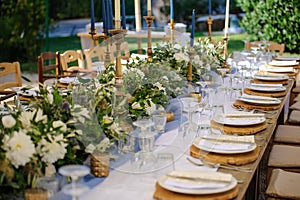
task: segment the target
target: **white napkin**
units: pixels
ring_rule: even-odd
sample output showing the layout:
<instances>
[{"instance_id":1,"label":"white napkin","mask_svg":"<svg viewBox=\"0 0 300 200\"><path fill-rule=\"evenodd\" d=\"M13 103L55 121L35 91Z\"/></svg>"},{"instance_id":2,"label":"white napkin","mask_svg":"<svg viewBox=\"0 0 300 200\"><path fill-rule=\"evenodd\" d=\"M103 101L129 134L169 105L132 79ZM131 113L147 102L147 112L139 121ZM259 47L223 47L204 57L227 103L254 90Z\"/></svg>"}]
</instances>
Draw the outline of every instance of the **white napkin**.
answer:
<instances>
[{"instance_id":1,"label":"white napkin","mask_svg":"<svg viewBox=\"0 0 300 200\"><path fill-rule=\"evenodd\" d=\"M292 67L272 67L268 66L267 69L268 72L294 72L294 68Z\"/></svg>"},{"instance_id":2,"label":"white napkin","mask_svg":"<svg viewBox=\"0 0 300 200\"><path fill-rule=\"evenodd\" d=\"M165 184L177 187L189 189L201 189L208 188L206 189L218 188L222 188L227 186L232 180L232 175L230 174L223 173L219 172L195 171L174 171L170 173L169 174L165 182Z\"/></svg>"},{"instance_id":3,"label":"white napkin","mask_svg":"<svg viewBox=\"0 0 300 200\"><path fill-rule=\"evenodd\" d=\"M255 143L255 140L254 135L244 136L238 136L228 135L224 135L210 134L212 135L206 135L201 137L204 139L210 140L214 141L225 142L247 143Z\"/></svg>"},{"instance_id":4,"label":"white napkin","mask_svg":"<svg viewBox=\"0 0 300 200\"><path fill-rule=\"evenodd\" d=\"M295 60L291 61L283 61L273 60L269 63L268 63L269 65L278 66L291 66L300 64Z\"/></svg>"},{"instance_id":5,"label":"white napkin","mask_svg":"<svg viewBox=\"0 0 300 200\"><path fill-rule=\"evenodd\" d=\"M235 151L246 150L250 148L252 144L248 143L240 143L230 142L214 141L205 139L201 139L198 144L200 148L202 147L208 149L214 150L229 151Z\"/></svg>"},{"instance_id":6,"label":"white napkin","mask_svg":"<svg viewBox=\"0 0 300 200\"><path fill-rule=\"evenodd\" d=\"M183 179L177 178L169 178L164 182L167 186L168 185L175 187L187 189L212 189L223 188L227 186L229 184L222 182L218 182L200 181L196 181Z\"/></svg>"}]
</instances>

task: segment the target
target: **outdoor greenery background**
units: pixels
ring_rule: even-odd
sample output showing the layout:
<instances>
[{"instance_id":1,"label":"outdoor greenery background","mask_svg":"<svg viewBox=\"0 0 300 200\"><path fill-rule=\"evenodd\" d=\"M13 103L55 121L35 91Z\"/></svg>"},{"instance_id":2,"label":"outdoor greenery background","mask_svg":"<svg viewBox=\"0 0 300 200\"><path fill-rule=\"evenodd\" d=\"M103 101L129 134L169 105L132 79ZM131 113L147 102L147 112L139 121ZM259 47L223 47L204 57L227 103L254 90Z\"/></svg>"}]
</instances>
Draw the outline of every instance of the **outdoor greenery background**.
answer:
<instances>
[{"instance_id":1,"label":"outdoor greenery background","mask_svg":"<svg viewBox=\"0 0 300 200\"><path fill-rule=\"evenodd\" d=\"M17 60L21 62L22 70L30 68L31 70L36 71L37 65L37 57L44 49L44 37L46 9L45 1L37 0L0 0L0 22L1 26L0 37L0 62ZM235 35L230 35L229 48L230 52L243 49L243 39L259 40L264 39L286 44L286 50L291 53L300 53L299 43L300 37L299 33L300 25L300 0L288 0L284 1L280 0L236 0L231 2L230 9L232 14L242 11L246 13L245 17L241 24L246 29L249 34ZM62 1L60 0L49 0L49 9L50 23L61 19L84 18L89 17L90 9L89 1L83 0ZM175 20L185 22L190 20L191 8L202 8L197 10L197 14L202 15L207 13L207 0L174 0L174 4L176 16ZM80 39L76 36L64 38L51 38L49 43L51 51L63 51L69 49L80 49ZM212 8L214 13L220 13L224 12L225 0L212 0ZM134 15L134 0L126 0L126 15ZM95 1L95 13L96 21L101 21L101 0ZM162 12L169 13L168 0L162 0L166 3L161 9ZM204 35L196 30L196 38ZM141 5L146 5L146 0L141 0ZM135 41L131 40L131 45L135 45ZM222 40L223 35L216 38ZM142 8L143 12L147 9Z\"/></svg>"}]
</instances>

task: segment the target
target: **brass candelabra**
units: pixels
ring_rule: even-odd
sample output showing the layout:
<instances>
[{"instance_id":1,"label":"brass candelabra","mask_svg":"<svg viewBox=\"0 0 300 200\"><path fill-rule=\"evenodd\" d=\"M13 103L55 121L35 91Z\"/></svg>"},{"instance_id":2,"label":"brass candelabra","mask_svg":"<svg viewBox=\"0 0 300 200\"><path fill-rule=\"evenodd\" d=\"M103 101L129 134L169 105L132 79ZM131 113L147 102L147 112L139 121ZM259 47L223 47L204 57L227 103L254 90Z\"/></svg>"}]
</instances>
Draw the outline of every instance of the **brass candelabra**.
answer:
<instances>
[{"instance_id":1,"label":"brass candelabra","mask_svg":"<svg viewBox=\"0 0 300 200\"><path fill-rule=\"evenodd\" d=\"M170 22L170 32L171 40L171 44L174 45L174 34L175 24L174 19L171 19Z\"/></svg>"},{"instance_id":2,"label":"brass candelabra","mask_svg":"<svg viewBox=\"0 0 300 200\"><path fill-rule=\"evenodd\" d=\"M119 28L117 29L118 28L110 30L109 31L113 36L115 40L116 38L115 46L116 44L116 60L115 67L116 65L115 74L116 79L115 81L116 85L122 85L123 81L122 80L122 74L121 57L121 52L120 48L121 44L126 32L126 30L120 29Z\"/></svg>"},{"instance_id":3,"label":"brass candelabra","mask_svg":"<svg viewBox=\"0 0 300 200\"><path fill-rule=\"evenodd\" d=\"M144 16L144 18L147 24L148 30L148 39L147 46L148 44L147 51L148 61L151 62L153 61L152 54L152 42L151 29L152 23L155 18L155 16L151 16L150 12L149 14L148 12L148 16Z\"/></svg>"},{"instance_id":4,"label":"brass candelabra","mask_svg":"<svg viewBox=\"0 0 300 200\"><path fill-rule=\"evenodd\" d=\"M225 36L223 40L224 40L224 48L223 57L224 59L223 66L221 67L225 68L229 68L231 67L227 65L226 61L228 57L228 34L226 34L226 38Z\"/></svg>"},{"instance_id":5,"label":"brass candelabra","mask_svg":"<svg viewBox=\"0 0 300 200\"><path fill-rule=\"evenodd\" d=\"M211 42L212 28L213 21L211 17L212 16L209 16L207 21L208 27L208 37Z\"/></svg>"}]
</instances>

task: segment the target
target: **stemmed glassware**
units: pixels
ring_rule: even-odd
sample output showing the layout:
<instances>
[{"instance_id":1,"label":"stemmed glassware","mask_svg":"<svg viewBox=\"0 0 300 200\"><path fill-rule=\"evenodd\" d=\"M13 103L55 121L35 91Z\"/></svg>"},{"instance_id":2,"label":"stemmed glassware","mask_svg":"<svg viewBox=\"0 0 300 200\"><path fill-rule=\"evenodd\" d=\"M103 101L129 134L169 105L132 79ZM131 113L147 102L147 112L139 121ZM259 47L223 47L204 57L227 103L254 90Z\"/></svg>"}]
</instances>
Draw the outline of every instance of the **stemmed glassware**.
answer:
<instances>
[{"instance_id":1,"label":"stemmed glassware","mask_svg":"<svg viewBox=\"0 0 300 200\"><path fill-rule=\"evenodd\" d=\"M150 119L143 119L133 122L133 123L137 128L136 137L137 137L140 150L134 156L132 160L132 164L133 164L135 168L134 170L138 170L140 172L145 172L151 170L153 170L155 166L155 156L153 152L154 142L155 137L156 133L155 132L151 130L154 125L153 121Z\"/></svg>"},{"instance_id":2,"label":"stemmed glassware","mask_svg":"<svg viewBox=\"0 0 300 200\"><path fill-rule=\"evenodd\" d=\"M84 176L89 174L90 172L90 168L86 166L82 165L66 165L59 168L59 173L63 176L72 178L71 179L71 183L64 186L63 187L62 189L64 193L72 196L72 200L78 200L78 197L82 194L88 191L89 189L86 185L78 183L79 179Z\"/></svg>"}]
</instances>

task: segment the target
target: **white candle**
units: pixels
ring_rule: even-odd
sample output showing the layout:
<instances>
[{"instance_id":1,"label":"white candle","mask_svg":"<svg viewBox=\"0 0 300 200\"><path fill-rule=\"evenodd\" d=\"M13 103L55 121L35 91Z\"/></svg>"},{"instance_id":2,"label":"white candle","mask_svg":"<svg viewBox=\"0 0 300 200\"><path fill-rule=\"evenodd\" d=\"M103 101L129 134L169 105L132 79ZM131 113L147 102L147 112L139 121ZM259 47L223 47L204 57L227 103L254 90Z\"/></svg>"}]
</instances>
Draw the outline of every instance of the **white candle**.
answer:
<instances>
[{"instance_id":1,"label":"white candle","mask_svg":"<svg viewBox=\"0 0 300 200\"><path fill-rule=\"evenodd\" d=\"M136 0L134 1L135 3L135 18L136 26L136 30L138 33L141 29L141 15L140 4L140 0Z\"/></svg>"},{"instance_id":2,"label":"white candle","mask_svg":"<svg viewBox=\"0 0 300 200\"><path fill-rule=\"evenodd\" d=\"M151 16L151 0L148 0L147 2L148 16Z\"/></svg>"},{"instance_id":3,"label":"white candle","mask_svg":"<svg viewBox=\"0 0 300 200\"><path fill-rule=\"evenodd\" d=\"M115 0L115 20L116 22L120 22L121 18L120 17L120 0ZM115 27L116 29L120 29L120 27ZM115 23L118 24L120 23Z\"/></svg>"},{"instance_id":4,"label":"white candle","mask_svg":"<svg viewBox=\"0 0 300 200\"><path fill-rule=\"evenodd\" d=\"M224 35L225 39L228 35L228 31L229 21L229 6L230 8L229 3L230 0L226 0L226 5L225 20Z\"/></svg>"}]
</instances>

